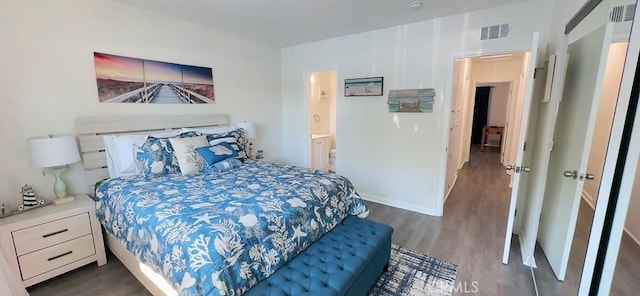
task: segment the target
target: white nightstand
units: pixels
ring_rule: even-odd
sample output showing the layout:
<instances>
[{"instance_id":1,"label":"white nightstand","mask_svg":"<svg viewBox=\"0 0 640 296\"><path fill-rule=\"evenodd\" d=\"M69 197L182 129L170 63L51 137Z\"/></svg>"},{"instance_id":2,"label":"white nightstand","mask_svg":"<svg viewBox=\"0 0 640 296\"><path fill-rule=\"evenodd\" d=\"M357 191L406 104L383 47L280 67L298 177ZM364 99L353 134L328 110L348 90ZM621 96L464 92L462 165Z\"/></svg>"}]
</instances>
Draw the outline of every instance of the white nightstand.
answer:
<instances>
[{"instance_id":1,"label":"white nightstand","mask_svg":"<svg viewBox=\"0 0 640 296\"><path fill-rule=\"evenodd\" d=\"M95 202L86 195L77 195L75 201L59 205L50 205L5 218L0 219L0 247L7 261L15 274L20 276L24 286L27 287L90 263L97 261L99 266L106 264L106 257L101 229L95 214Z\"/></svg>"}]
</instances>

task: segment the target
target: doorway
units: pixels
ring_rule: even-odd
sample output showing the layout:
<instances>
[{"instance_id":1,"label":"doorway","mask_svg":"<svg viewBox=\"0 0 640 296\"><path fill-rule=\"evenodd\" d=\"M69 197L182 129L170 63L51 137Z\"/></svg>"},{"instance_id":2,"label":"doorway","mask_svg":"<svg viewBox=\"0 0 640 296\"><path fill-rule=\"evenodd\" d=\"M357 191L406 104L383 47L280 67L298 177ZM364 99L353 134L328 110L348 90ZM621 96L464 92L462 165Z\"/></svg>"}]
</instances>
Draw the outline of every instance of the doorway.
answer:
<instances>
[{"instance_id":1,"label":"doorway","mask_svg":"<svg viewBox=\"0 0 640 296\"><path fill-rule=\"evenodd\" d=\"M445 181L445 201L455 186L460 170L464 168L466 164L474 160L473 154L479 158L487 155L477 153L496 154L495 158L499 164L504 165L515 162L515 152L520 126L510 122L519 122L522 112L522 102L524 98L526 83L525 79L529 61L528 53L511 53L507 54L459 58L455 60L452 96L452 106L450 122L446 180Z\"/></svg>"},{"instance_id":2,"label":"doorway","mask_svg":"<svg viewBox=\"0 0 640 296\"><path fill-rule=\"evenodd\" d=\"M527 173L531 171L528 162L531 157L531 153L525 149L527 136L534 134L528 132L529 118L535 118L538 108L532 103L535 67L538 53L540 35L536 32L532 37L530 46L522 49L482 56L454 57L452 70L453 78L456 83L452 85L451 116L446 112L444 117L450 119L449 132L445 134L447 138L446 155L442 159L442 164L446 172L441 180L442 207L443 213L446 199L454 188L458 170L469 160L471 124L469 101L467 96L460 96L459 85L476 85L478 81L471 79L472 72L485 68L485 75L496 77L493 81L513 81L512 93L513 97L508 107L507 122L504 127L505 143L503 164L511 180L506 186L511 196L509 200L502 201L509 207L506 222L502 264L508 264L512 242L514 233L518 233L520 229L521 218L516 219L516 209L523 200L518 198L526 193ZM515 78L507 79L508 71L490 67L498 62L510 62L516 65ZM478 60L478 68L473 62L470 58ZM486 64L488 67L479 67ZM531 239L527 238L526 243Z\"/></svg>"},{"instance_id":3,"label":"doorway","mask_svg":"<svg viewBox=\"0 0 640 296\"><path fill-rule=\"evenodd\" d=\"M309 114L308 122L309 130L309 141L308 145L309 149L309 167L315 169L331 172L336 172L338 156L336 137L336 107L337 85L337 71L332 70L308 73L308 98Z\"/></svg>"},{"instance_id":4,"label":"doorway","mask_svg":"<svg viewBox=\"0 0 640 296\"><path fill-rule=\"evenodd\" d=\"M485 146L483 145L485 144L480 141L483 140L483 130L487 125L488 122L489 104L491 90L491 86L477 86L476 89L474 101L474 107L472 125L471 141L471 145Z\"/></svg>"}]
</instances>

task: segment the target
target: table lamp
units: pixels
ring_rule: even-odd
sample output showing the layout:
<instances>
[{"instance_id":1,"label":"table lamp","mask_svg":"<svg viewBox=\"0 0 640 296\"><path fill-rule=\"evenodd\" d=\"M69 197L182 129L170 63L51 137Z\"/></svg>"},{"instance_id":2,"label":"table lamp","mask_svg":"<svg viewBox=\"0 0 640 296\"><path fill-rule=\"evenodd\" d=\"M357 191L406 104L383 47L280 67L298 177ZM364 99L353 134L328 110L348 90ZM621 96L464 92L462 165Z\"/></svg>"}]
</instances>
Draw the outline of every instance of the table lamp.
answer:
<instances>
[{"instance_id":1,"label":"table lamp","mask_svg":"<svg viewBox=\"0 0 640 296\"><path fill-rule=\"evenodd\" d=\"M244 121L244 122L237 123L237 127L241 128L245 131L245 136L249 139L254 139L256 136L256 131L255 126L253 123ZM248 155L249 158L253 158L254 156L252 144L249 140Z\"/></svg>"},{"instance_id":2,"label":"table lamp","mask_svg":"<svg viewBox=\"0 0 640 296\"><path fill-rule=\"evenodd\" d=\"M61 176L68 168L70 164L80 161L80 157L74 136L55 136L51 134L49 136L43 137L31 138L27 139L28 150L30 162L33 167L43 168L43 175L50 173L55 177L54 192L57 198L53 200L53 204L59 204L69 202L76 199L72 196L67 195L67 186Z\"/></svg>"}]
</instances>

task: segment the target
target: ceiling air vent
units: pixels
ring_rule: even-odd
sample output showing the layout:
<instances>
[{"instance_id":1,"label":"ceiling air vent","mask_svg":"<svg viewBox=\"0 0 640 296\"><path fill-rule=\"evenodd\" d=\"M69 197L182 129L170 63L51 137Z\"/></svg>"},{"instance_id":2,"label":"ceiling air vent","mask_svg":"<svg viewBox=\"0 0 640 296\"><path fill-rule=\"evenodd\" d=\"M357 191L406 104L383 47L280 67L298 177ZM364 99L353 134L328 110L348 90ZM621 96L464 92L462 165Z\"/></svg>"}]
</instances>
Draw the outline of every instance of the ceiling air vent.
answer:
<instances>
[{"instance_id":1,"label":"ceiling air vent","mask_svg":"<svg viewBox=\"0 0 640 296\"><path fill-rule=\"evenodd\" d=\"M633 21L633 20L635 16L636 4L631 4L626 6L625 11L624 21Z\"/></svg>"},{"instance_id":2,"label":"ceiling air vent","mask_svg":"<svg viewBox=\"0 0 640 296\"><path fill-rule=\"evenodd\" d=\"M636 4L629 4L627 5L622 5L614 6L611 10L610 14L609 15L609 21L612 22L617 23L631 21L633 20L635 14Z\"/></svg>"},{"instance_id":3,"label":"ceiling air vent","mask_svg":"<svg viewBox=\"0 0 640 296\"><path fill-rule=\"evenodd\" d=\"M510 32L510 24L506 23L508 24L491 25L491 26L482 27L481 32L481 40L490 40L502 38L506 38L509 36Z\"/></svg>"}]
</instances>

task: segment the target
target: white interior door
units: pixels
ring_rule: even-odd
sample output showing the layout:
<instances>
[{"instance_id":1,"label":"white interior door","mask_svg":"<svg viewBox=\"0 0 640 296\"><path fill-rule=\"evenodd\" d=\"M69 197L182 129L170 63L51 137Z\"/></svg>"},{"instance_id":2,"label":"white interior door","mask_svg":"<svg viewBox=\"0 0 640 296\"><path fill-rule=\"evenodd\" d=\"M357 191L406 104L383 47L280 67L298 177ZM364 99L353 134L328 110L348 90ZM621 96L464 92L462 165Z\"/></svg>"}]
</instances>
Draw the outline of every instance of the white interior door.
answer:
<instances>
[{"instance_id":1,"label":"white interior door","mask_svg":"<svg viewBox=\"0 0 640 296\"><path fill-rule=\"evenodd\" d=\"M509 116L510 112L513 107L514 98L513 89L513 82L509 82L509 87L507 103L506 112L507 110L506 120L504 126L504 130L503 134L501 138L500 153L500 163L504 165L507 158L504 156L508 156L507 151L510 149L507 149L508 142L507 140L510 130L510 123Z\"/></svg>"},{"instance_id":2,"label":"white interior door","mask_svg":"<svg viewBox=\"0 0 640 296\"><path fill-rule=\"evenodd\" d=\"M445 199L447 198L454 185L457 178L457 173L459 164L460 128L461 103L463 96L463 89L465 69L464 68L464 60L458 58L455 62L454 75L454 86L452 95L452 99L449 134L449 142L447 148L447 166L445 195Z\"/></svg>"},{"instance_id":3,"label":"white interior door","mask_svg":"<svg viewBox=\"0 0 640 296\"><path fill-rule=\"evenodd\" d=\"M554 142L550 160L544 201L538 236L538 240L551 267L559 280L564 280L574 233L585 176L600 94L613 28L609 25L604 25L568 45L568 61L562 98L559 106L554 136Z\"/></svg>"},{"instance_id":4,"label":"white interior door","mask_svg":"<svg viewBox=\"0 0 640 296\"><path fill-rule=\"evenodd\" d=\"M458 120L452 117L451 119L449 133L449 144L447 148L447 172L446 179L445 198L447 198L453 187L457 178L458 164L457 154L459 142L460 134L459 132L460 128Z\"/></svg>"},{"instance_id":5,"label":"white interior door","mask_svg":"<svg viewBox=\"0 0 640 296\"><path fill-rule=\"evenodd\" d=\"M537 52L539 40L539 33L535 32L533 36L530 53L528 54L529 58L529 62L527 68L527 73L525 81L526 85L522 108L522 114L519 122L512 122L511 127L516 124L520 126L520 131L518 139L516 162L515 164L510 164L513 168L514 176L512 184L512 192L508 216L503 253L503 263L507 265L509 258L509 254L511 246L511 240L515 218L515 214L518 197L523 195L525 191L525 186L520 186L523 181L523 176L527 176L524 172L529 169L522 165L524 153L525 140L527 135L529 118L531 107L532 96L534 83L534 75L537 56Z\"/></svg>"}]
</instances>

